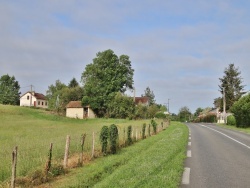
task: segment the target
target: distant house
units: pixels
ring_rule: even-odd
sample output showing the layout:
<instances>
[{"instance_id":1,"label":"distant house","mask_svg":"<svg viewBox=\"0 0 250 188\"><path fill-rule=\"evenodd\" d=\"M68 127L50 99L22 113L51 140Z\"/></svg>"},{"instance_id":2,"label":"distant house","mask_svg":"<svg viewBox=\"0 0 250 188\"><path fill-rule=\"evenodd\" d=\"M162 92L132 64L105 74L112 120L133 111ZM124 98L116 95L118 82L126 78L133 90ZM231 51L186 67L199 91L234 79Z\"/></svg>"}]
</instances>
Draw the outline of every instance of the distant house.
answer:
<instances>
[{"instance_id":1,"label":"distant house","mask_svg":"<svg viewBox=\"0 0 250 188\"><path fill-rule=\"evenodd\" d=\"M134 99L135 105L139 105L140 103L140 105L149 106L149 98L144 96L145 97L134 97Z\"/></svg>"},{"instance_id":2,"label":"distant house","mask_svg":"<svg viewBox=\"0 0 250 188\"><path fill-rule=\"evenodd\" d=\"M44 108L48 108L48 102L43 94L34 92L27 92L21 96L20 99L20 106L27 106L31 107L31 106L35 107Z\"/></svg>"},{"instance_id":3,"label":"distant house","mask_svg":"<svg viewBox=\"0 0 250 188\"><path fill-rule=\"evenodd\" d=\"M198 116L201 117L208 115L215 115L217 118L217 123L225 123L226 118L230 115L232 115L232 113L228 113L224 114L224 113L219 111L219 108L213 108L208 111L204 113L202 113Z\"/></svg>"},{"instance_id":4,"label":"distant house","mask_svg":"<svg viewBox=\"0 0 250 188\"><path fill-rule=\"evenodd\" d=\"M77 118L81 119L88 118L95 118L96 116L90 107L91 106L85 106L83 107L81 103L81 101L70 101L66 106L66 117L73 118Z\"/></svg>"}]
</instances>

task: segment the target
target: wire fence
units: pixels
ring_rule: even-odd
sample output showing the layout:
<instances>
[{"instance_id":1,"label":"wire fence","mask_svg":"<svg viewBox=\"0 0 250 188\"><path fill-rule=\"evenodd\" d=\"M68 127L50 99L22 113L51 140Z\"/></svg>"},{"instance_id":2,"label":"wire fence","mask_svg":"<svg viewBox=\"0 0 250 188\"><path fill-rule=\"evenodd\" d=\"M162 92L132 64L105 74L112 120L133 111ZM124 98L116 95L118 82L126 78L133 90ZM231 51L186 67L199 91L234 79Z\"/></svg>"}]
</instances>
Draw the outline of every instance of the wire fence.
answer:
<instances>
[{"instance_id":1,"label":"wire fence","mask_svg":"<svg viewBox=\"0 0 250 188\"><path fill-rule=\"evenodd\" d=\"M45 141L40 145L35 145L31 143L23 148L18 145L11 148L0 147L0 160L5 160L3 159L9 158L10 160L4 163L0 163L0 179L3 183L7 184L11 187L15 187L16 181L16 177L24 177L29 175L38 170L42 170L46 181L49 173L53 165L63 167L63 169L72 168L82 166L89 161L94 158L98 157L102 155L101 148L101 144L99 140L100 131L96 131L91 133L84 133L77 135L66 135L62 137L55 139L57 141L49 140ZM118 130L118 137L117 148L121 148L126 146L127 136L127 129L119 127ZM142 127L132 127L132 131L131 135L133 142L141 140L143 132ZM157 133L167 128L169 124L169 121L166 121L157 126ZM145 131L145 137L150 137L153 133L153 129L151 125L147 125ZM1 182L0 185L1 188Z\"/></svg>"}]
</instances>

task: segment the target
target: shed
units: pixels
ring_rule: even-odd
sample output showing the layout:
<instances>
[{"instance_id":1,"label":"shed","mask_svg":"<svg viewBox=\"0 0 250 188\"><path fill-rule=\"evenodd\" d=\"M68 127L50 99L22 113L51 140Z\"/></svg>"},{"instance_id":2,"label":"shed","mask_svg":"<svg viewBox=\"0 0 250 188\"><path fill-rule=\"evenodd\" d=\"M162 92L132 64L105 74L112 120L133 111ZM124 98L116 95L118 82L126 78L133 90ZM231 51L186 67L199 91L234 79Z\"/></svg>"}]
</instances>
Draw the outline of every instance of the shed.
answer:
<instances>
[{"instance_id":1,"label":"shed","mask_svg":"<svg viewBox=\"0 0 250 188\"><path fill-rule=\"evenodd\" d=\"M96 116L93 111L90 107L91 106L82 106L81 101L70 101L66 106L66 117L81 119L88 118L95 118Z\"/></svg>"}]
</instances>

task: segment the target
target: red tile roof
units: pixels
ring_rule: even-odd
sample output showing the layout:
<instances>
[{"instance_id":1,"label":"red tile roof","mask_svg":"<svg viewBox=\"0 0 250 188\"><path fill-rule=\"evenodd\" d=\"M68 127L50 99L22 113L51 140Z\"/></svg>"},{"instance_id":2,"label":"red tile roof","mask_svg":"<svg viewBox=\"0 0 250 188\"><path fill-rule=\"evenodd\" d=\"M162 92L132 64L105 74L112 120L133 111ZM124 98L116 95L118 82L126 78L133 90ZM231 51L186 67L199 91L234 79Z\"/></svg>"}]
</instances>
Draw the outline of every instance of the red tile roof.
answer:
<instances>
[{"instance_id":1,"label":"red tile roof","mask_svg":"<svg viewBox=\"0 0 250 188\"><path fill-rule=\"evenodd\" d=\"M46 98L43 94L39 93L32 92L32 97L33 96L37 98L35 99L46 100ZM30 91L25 93L20 97L20 98L27 94L27 93L31 93Z\"/></svg>"},{"instance_id":2,"label":"red tile roof","mask_svg":"<svg viewBox=\"0 0 250 188\"><path fill-rule=\"evenodd\" d=\"M147 104L149 102L149 98L147 97L135 97L135 102L136 106L138 104Z\"/></svg>"},{"instance_id":3,"label":"red tile roof","mask_svg":"<svg viewBox=\"0 0 250 188\"><path fill-rule=\"evenodd\" d=\"M83 108L82 103L81 105L81 101L70 101L66 106L66 108Z\"/></svg>"}]
</instances>

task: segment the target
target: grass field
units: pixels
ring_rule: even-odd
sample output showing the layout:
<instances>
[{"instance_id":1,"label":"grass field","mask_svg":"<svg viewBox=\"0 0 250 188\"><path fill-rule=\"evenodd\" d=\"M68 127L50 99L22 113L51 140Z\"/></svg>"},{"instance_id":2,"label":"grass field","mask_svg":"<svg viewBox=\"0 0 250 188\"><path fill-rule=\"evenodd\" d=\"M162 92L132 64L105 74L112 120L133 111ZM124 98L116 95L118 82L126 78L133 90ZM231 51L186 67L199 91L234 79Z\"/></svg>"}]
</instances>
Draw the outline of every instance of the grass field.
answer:
<instances>
[{"instance_id":1,"label":"grass field","mask_svg":"<svg viewBox=\"0 0 250 188\"><path fill-rule=\"evenodd\" d=\"M67 135L71 135L70 152L70 156L72 156L79 152L80 146L80 140L81 134L86 133L87 135L84 147L86 153L90 153L92 138L92 132L96 132L96 150L100 150L100 146L98 138L99 131L103 125L107 125L114 124L118 125L119 131L122 133L127 126L132 125L135 131L135 127L141 129L143 123L149 124L150 120L133 121L127 120L102 119L82 120L70 119L51 114L43 110L14 106L0 105L0 170L0 182L9 180L11 175L11 154L14 147L18 146L17 177L29 175L38 169L43 169L46 162L50 143L53 143L53 153L52 161L61 161L64 155L65 141ZM120 135L120 139L123 139L124 135Z\"/></svg>"},{"instance_id":2,"label":"grass field","mask_svg":"<svg viewBox=\"0 0 250 188\"><path fill-rule=\"evenodd\" d=\"M183 162L185 158L186 148L188 137L188 130L186 126L180 123L174 122L165 130L154 136L152 136L129 147L122 149L117 155L111 155L97 159L93 162L81 168L72 171L67 175L63 177L64 178L46 185L50 187L93 187L99 188L100 187L131 187L129 188L138 187L178 187L180 182L183 169Z\"/></svg>"}]
</instances>

